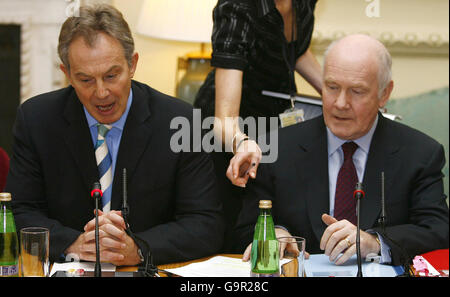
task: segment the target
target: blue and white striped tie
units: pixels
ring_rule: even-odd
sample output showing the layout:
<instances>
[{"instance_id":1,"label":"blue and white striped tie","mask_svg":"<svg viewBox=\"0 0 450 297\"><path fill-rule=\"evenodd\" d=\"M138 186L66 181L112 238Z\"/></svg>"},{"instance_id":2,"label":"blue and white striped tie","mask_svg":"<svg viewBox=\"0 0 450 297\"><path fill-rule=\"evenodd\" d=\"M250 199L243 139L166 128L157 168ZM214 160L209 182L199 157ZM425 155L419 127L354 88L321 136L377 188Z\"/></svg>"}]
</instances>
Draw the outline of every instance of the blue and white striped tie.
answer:
<instances>
[{"instance_id":1,"label":"blue and white striped tie","mask_svg":"<svg viewBox=\"0 0 450 297\"><path fill-rule=\"evenodd\" d=\"M113 127L109 125L97 124L98 130L98 137L96 145L95 154L98 168L99 172L100 182L103 193L102 201L103 207L103 212L109 212L111 203L110 202L111 198L112 178L112 159L109 153L105 138L107 134L110 130Z\"/></svg>"}]
</instances>

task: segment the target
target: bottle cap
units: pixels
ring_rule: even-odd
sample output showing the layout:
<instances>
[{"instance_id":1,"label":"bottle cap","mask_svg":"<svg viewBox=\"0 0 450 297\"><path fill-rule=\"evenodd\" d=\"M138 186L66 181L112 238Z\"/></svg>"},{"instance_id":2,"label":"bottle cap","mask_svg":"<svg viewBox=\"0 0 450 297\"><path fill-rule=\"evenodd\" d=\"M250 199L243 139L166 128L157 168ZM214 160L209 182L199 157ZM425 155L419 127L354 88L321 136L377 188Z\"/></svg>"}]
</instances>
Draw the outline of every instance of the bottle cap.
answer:
<instances>
[{"instance_id":1,"label":"bottle cap","mask_svg":"<svg viewBox=\"0 0 450 297\"><path fill-rule=\"evenodd\" d=\"M259 203L259 208L268 209L272 208L272 201L270 200L260 200Z\"/></svg>"},{"instance_id":2,"label":"bottle cap","mask_svg":"<svg viewBox=\"0 0 450 297\"><path fill-rule=\"evenodd\" d=\"M9 193L4 192L0 193L0 201L11 201L11 194Z\"/></svg>"}]
</instances>

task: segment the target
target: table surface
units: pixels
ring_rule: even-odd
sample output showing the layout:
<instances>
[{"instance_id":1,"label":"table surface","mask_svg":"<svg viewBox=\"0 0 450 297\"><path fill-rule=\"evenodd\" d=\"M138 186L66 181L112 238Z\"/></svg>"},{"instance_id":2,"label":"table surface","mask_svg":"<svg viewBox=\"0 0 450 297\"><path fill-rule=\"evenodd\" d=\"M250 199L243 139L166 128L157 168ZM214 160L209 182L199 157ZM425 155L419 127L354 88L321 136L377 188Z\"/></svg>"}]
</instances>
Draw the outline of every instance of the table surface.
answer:
<instances>
[{"instance_id":1,"label":"table surface","mask_svg":"<svg viewBox=\"0 0 450 297\"><path fill-rule=\"evenodd\" d=\"M221 256L234 258L238 259L242 259L242 254L218 254L210 256L184 262L172 263L168 264L158 265L158 269L163 270L172 269L182 267L194 263L202 262L210 259L216 256ZM297 259L293 259L293 260L283 265L282 269L283 271L282 276L288 276L292 277L294 276L298 276L298 264ZM137 271L137 266L129 266L127 267L117 267L117 271L122 272L126 272ZM163 277L169 276L163 272L159 272L158 274ZM177 275L172 275L175 276Z\"/></svg>"},{"instance_id":2,"label":"table surface","mask_svg":"<svg viewBox=\"0 0 450 297\"><path fill-rule=\"evenodd\" d=\"M240 259L242 258L242 254L217 254L189 261L173 263L158 265L158 269L162 270L171 269L182 267L188 265L192 263L196 263L205 261L210 259L216 256L221 256L235 258ZM137 266L118 266L115 271L122 272L135 272L139 269L138 268ZM296 274L299 272L295 271L295 267L291 269L290 267L285 267L284 272L289 274L291 273ZM163 277L167 277L169 275L164 274L163 272L159 272L158 274ZM413 272L415 272L413 268Z\"/></svg>"},{"instance_id":3,"label":"table surface","mask_svg":"<svg viewBox=\"0 0 450 297\"><path fill-rule=\"evenodd\" d=\"M158 265L157 268L163 270L177 268L182 267L188 265L192 263L196 263L208 260L209 259L216 256L222 256L236 258L242 258L242 254L216 254L218 255L214 255L184 262L172 263L168 264ZM137 267L135 266L120 266L122 267L117 267L117 271L122 272L126 272L137 271ZM165 275L161 273L161 276L167 276Z\"/></svg>"},{"instance_id":4,"label":"table surface","mask_svg":"<svg viewBox=\"0 0 450 297\"><path fill-rule=\"evenodd\" d=\"M209 259L216 256L222 256L236 258L242 258L242 254L217 254L219 255L215 255L198 259L184 262L167 264L162 265L158 265L158 268L161 269L165 270L166 269L170 269L182 267L192 263L196 263L208 260Z\"/></svg>"}]
</instances>

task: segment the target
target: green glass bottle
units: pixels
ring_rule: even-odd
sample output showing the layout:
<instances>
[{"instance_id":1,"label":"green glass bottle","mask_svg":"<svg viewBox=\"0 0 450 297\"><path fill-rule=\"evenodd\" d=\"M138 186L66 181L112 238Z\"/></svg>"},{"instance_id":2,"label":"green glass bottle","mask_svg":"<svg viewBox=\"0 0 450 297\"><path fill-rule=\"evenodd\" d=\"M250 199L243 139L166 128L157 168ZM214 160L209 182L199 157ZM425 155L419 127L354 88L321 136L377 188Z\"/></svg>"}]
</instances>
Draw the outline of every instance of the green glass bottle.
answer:
<instances>
[{"instance_id":1,"label":"green glass bottle","mask_svg":"<svg viewBox=\"0 0 450 297\"><path fill-rule=\"evenodd\" d=\"M11 205L11 193L0 193L0 264L0 277L18 276L18 264L19 248L15 224L12 212Z\"/></svg>"},{"instance_id":2,"label":"green glass bottle","mask_svg":"<svg viewBox=\"0 0 450 297\"><path fill-rule=\"evenodd\" d=\"M273 219L271 214L272 204L271 200L261 200L259 203L260 213L256 224L252 246L251 255L251 276L256 277L270 277L279 276L279 244L276 238Z\"/></svg>"}]
</instances>

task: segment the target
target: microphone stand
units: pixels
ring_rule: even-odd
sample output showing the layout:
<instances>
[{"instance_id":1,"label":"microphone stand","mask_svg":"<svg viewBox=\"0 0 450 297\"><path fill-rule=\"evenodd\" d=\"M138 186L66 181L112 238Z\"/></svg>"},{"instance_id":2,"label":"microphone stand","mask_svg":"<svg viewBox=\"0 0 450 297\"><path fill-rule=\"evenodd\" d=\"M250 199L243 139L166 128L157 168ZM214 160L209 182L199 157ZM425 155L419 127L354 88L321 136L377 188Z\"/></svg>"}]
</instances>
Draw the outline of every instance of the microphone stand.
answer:
<instances>
[{"instance_id":1,"label":"microphone stand","mask_svg":"<svg viewBox=\"0 0 450 297\"><path fill-rule=\"evenodd\" d=\"M385 202L385 194L384 185L385 183L384 170L381 174L381 214L378 222L381 229L381 233L383 237L398 247L401 253L401 260L404 271L405 272L397 277L411 277L415 274L411 271L410 264L412 261L412 257L406 252L402 246L388 236L385 226L386 225Z\"/></svg>"},{"instance_id":2,"label":"microphone stand","mask_svg":"<svg viewBox=\"0 0 450 297\"><path fill-rule=\"evenodd\" d=\"M100 199L94 199L96 200L95 204L96 204L95 223L95 239L96 255L96 259L94 272L94 276L97 277L101 277L101 271L100 256L99 249L100 251L99 244L99 232L98 213L98 200Z\"/></svg>"},{"instance_id":3,"label":"microphone stand","mask_svg":"<svg viewBox=\"0 0 450 297\"><path fill-rule=\"evenodd\" d=\"M358 269L357 273L357 277L362 277L362 270L360 242L360 200L364 195L364 193L362 189L362 184L358 182L354 193L354 197L356 197L357 201L356 209L357 213L357 225L356 242L357 262Z\"/></svg>"},{"instance_id":4,"label":"microphone stand","mask_svg":"<svg viewBox=\"0 0 450 297\"><path fill-rule=\"evenodd\" d=\"M147 255L144 256L144 262L143 266L141 265L138 269L144 276L149 277L154 277L159 269L153 264L153 259L148 243L135 235L132 231L130 227L128 222L129 208L127 200L127 177L126 168L123 168L123 177L122 181L123 185L123 193L122 210L122 214L126 228L125 231L133 240L138 246L138 248L142 251L141 245L145 246L145 250L147 251Z\"/></svg>"},{"instance_id":5,"label":"microphone stand","mask_svg":"<svg viewBox=\"0 0 450 297\"><path fill-rule=\"evenodd\" d=\"M95 239L96 259L94 271L94 276L97 277L101 277L102 272L101 271L100 257L99 238L99 225L98 221L99 201L102 197L102 193L100 189L101 187L100 183L96 182L97 183L94 183L93 189L91 193L91 196L93 196L95 200Z\"/></svg>"},{"instance_id":6,"label":"microphone stand","mask_svg":"<svg viewBox=\"0 0 450 297\"><path fill-rule=\"evenodd\" d=\"M385 210L385 193L384 188L385 190L385 184L384 171L382 172L381 173L381 214L379 219L378 222L381 228L382 233L384 234L385 232L385 223L386 219Z\"/></svg>"}]
</instances>

